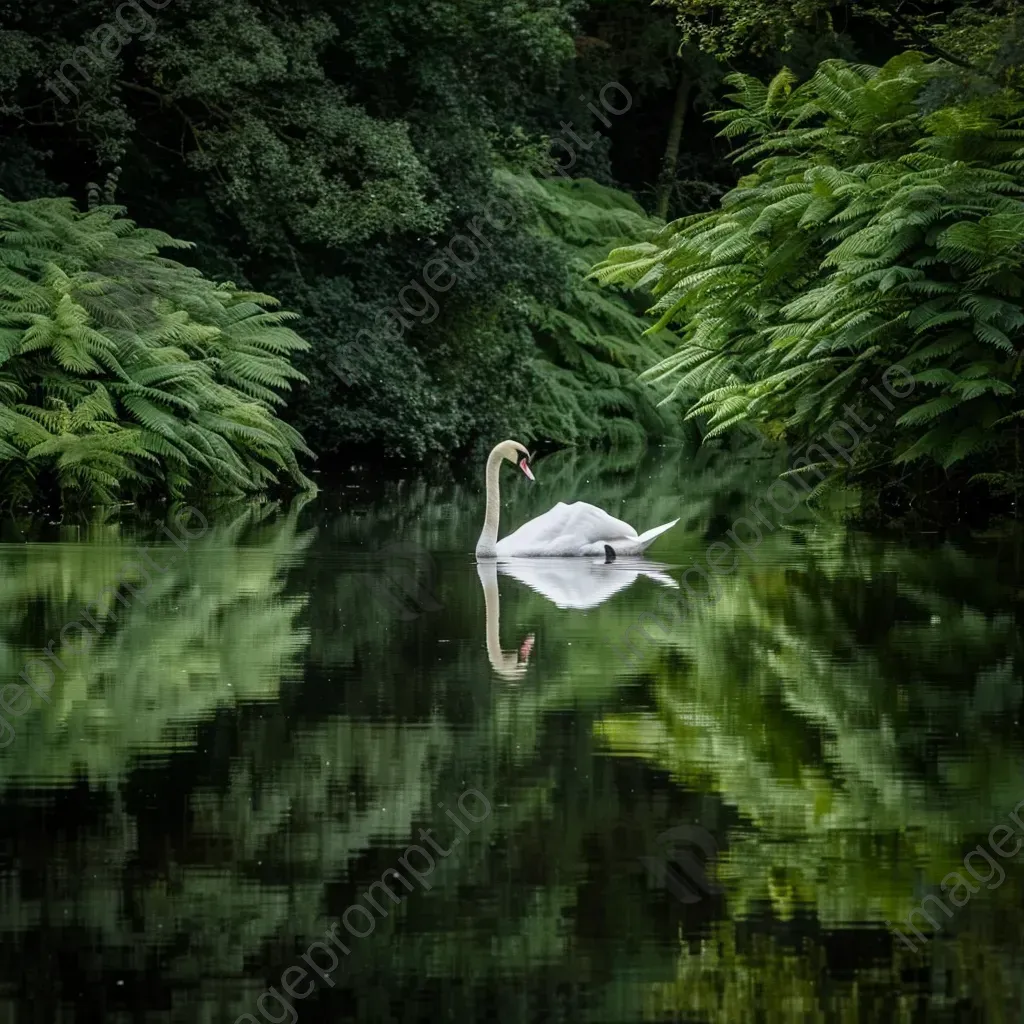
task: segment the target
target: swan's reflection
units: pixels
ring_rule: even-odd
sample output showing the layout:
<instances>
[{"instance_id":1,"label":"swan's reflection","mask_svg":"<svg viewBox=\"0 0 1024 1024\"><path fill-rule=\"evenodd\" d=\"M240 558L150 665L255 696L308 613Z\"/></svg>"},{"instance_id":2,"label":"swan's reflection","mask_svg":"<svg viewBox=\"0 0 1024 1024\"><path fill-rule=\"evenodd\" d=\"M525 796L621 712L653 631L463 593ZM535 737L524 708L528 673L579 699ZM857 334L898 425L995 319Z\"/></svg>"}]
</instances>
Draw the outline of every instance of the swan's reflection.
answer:
<instances>
[{"instance_id":1,"label":"swan's reflection","mask_svg":"<svg viewBox=\"0 0 1024 1024\"><path fill-rule=\"evenodd\" d=\"M679 584L663 571L667 566L641 559L620 559L608 564L577 558L514 558L498 562L497 570L520 581L562 609L588 609L596 607L618 592L625 589L643 575L667 587L678 589Z\"/></svg>"},{"instance_id":2,"label":"swan's reflection","mask_svg":"<svg viewBox=\"0 0 1024 1024\"><path fill-rule=\"evenodd\" d=\"M664 586L677 589L680 585L663 570L669 567L641 559L624 559L605 564L579 558L516 558L499 561L487 559L477 561L478 576L484 593L486 624L486 644L489 661L496 674L506 679L517 680L525 674L535 638L531 633L523 641L518 652L505 652L501 649L500 638L498 573L512 577L541 595L561 609L592 609L628 587L641 576L646 576Z\"/></svg>"}]
</instances>

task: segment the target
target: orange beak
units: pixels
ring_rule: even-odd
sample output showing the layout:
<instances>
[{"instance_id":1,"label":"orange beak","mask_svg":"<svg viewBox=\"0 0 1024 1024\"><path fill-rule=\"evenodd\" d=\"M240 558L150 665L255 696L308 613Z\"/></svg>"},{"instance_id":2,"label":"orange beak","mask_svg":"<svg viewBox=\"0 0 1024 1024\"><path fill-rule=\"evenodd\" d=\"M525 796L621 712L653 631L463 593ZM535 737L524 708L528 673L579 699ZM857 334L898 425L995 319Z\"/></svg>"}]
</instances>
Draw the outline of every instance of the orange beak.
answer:
<instances>
[{"instance_id":1,"label":"orange beak","mask_svg":"<svg viewBox=\"0 0 1024 1024\"><path fill-rule=\"evenodd\" d=\"M519 461L519 466L530 481L535 481L535 478L529 466L525 457Z\"/></svg>"}]
</instances>

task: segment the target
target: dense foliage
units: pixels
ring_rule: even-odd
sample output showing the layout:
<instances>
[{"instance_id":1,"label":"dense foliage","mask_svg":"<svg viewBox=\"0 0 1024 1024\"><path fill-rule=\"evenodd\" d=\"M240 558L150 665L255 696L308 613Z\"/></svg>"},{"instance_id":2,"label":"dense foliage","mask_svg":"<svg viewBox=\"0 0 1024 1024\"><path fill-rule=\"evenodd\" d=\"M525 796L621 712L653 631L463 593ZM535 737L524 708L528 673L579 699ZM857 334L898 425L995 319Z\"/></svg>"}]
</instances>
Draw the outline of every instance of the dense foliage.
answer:
<instances>
[{"instance_id":1,"label":"dense foliage","mask_svg":"<svg viewBox=\"0 0 1024 1024\"><path fill-rule=\"evenodd\" d=\"M655 174L670 132L659 106L674 95L682 67L671 15L642 3L585 5L572 0L523 0L502 6L479 0L440 3L317 0L289 10L270 0L234 0L212 6L189 0L150 6L141 0L115 14L100 0L66 6L48 1L31 7L0 2L0 191L14 202L68 193L80 203L100 190L139 223L196 242L189 259L209 277L278 297L303 318L297 328L312 347L293 363L307 379L284 414L321 456L318 470L330 472L336 453L397 456L409 460L450 456L514 432L579 443L662 435L677 417L656 413L629 375L657 357L626 316L617 313L630 359L614 358L596 379L548 328L566 300L602 306L599 291L583 281L583 258L592 263L618 238L601 227L584 244L536 230L551 188L519 189L508 178L550 177L555 161L570 168L565 174L616 185L610 161L614 138L636 111ZM627 82L632 111L612 124L598 99L607 82ZM438 257L446 259L454 277L444 290L422 297L424 269ZM673 208L711 197L716 187L690 182L676 198L667 179L659 193ZM515 214L481 236L474 231L503 187ZM652 210L655 204L641 153L633 189ZM589 143L566 150L569 129ZM640 213L630 199L605 200ZM577 217L588 219L593 206L585 199ZM627 309L612 301L597 316ZM680 166L679 174L694 179L694 165ZM689 92L674 123L681 127ZM564 225L577 218L565 204Z\"/></svg>"},{"instance_id":2,"label":"dense foliage","mask_svg":"<svg viewBox=\"0 0 1024 1024\"><path fill-rule=\"evenodd\" d=\"M546 301L531 300L530 325L539 350L534 365L536 384L531 395L528 435L570 444L607 438L620 443L642 443L647 435L667 436L679 426L675 411L657 408L653 393L637 381L653 356L661 359L670 353L671 334L664 331L644 339L644 331L651 323L611 288L600 288L587 278L590 267L616 244L650 227L650 220L628 195L587 180L539 179L506 173L500 178L532 207L535 233L552 240L568 269L565 287Z\"/></svg>"},{"instance_id":3,"label":"dense foliage","mask_svg":"<svg viewBox=\"0 0 1024 1024\"><path fill-rule=\"evenodd\" d=\"M807 35L835 40L846 31L877 35L881 30L901 46L922 48L956 68L987 79L1013 81L1024 50L1018 0L871 0L865 3L855 0L661 0L662 5L674 11L683 38L711 53L730 58L748 52L766 55L781 51L791 58L806 46Z\"/></svg>"},{"instance_id":4,"label":"dense foliage","mask_svg":"<svg viewBox=\"0 0 1024 1024\"><path fill-rule=\"evenodd\" d=\"M0 197L0 488L7 498L25 500L52 482L66 500L106 501L156 488L179 497L192 485L237 492L261 489L283 469L300 485L309 484L297 464L296 451L308 452L300 436L274 414L284 391L300 376L287 358L309 347L285 323L295 315L263 309L275 300L208 281L197 272L158 255L158 247L183 246L161 233L140 229L105 206L80 215L68 200L41 199L14 204Z\"/></svg>"},{"instance_id":5,"label":"dense foliage","mask_svg":"<svg viewBox=\"0 0 1024 1024\"><path fill-rule=\"evenodd\" d=\"M636 372L655 364L702 403L697 418L714 433L747 417L776 434L807 440L844 394L839 383L818 405L812 395L836 374L902 351L908 330L938 331L897 317L929 302L1013 337L1008 322L963 305L973 295L1014 306L1012 281L970 261L990 216L1012 217L1013 151L1020 60L1016 8L1005 0L837 6L823 0L670 0L653 6L644 0L446 0L442 3L313 0L291 9L269 0L133 2L112 12L101 0L21 6L0 0L0 193L13 203L67 195L79 205L122 205L135 222L196 244L183 258L212 280L278 299L302 318L295 326L307 344L279 354L296 389L280 416L319 454L318 473L367 456L431 462L465 455L509 434L568 445L679 437L681 409L657 405ZM950 466L980 438L1003 454L991 425L1016 411L1001 370L986 368L998 339L990 331L972 346L922 358L912 371L927 372L910 405L969 393L967 403L912 413L935 422L874 431L857 456L877 461L929 455ZM616 244L652 234L650 217L696 217L659 236L645 282L660 288L659 317L679 298L675 270L704 260L712 276L652 332L640 315L644 303L587 282L585 272ZM779 338L759 366L731 364L736 381L761 390L721 392L722 359L706 363L694 347L727 293L737 296L756 279L757 314L731 307L719 330L804 331L782 361ZM871 209L904 241L903 219L919 220L917 238L873 268L885 289L874 288L846 255L870 242ZM821 316L826 306L841 317L857 306L861 325L891 319L888 340L872 357ZM722 102L725 56L743 100L720 137L703 113ZM741 136L756 177L739 185L726 145ZM110 462L101 495L140 482ZM776 285L743 265L770 251ZM911 44L927 53L870 73ZM921 188L960 196L922 209ZM671 360L667 328L678 324L684 341ZM611 84L625 103L613 115L603 101ZM800 353L812 351L816 370L804 378ZM768 413L767 380L782 404ZM829 364L814 346L827 335ZM818 266L835 251L842 267Z\"/></svg>"},{"instance_id":6,"label":"dense foliage","mask_svg":"<svg viewBox=\"0 0 1024 1024\"><path fill-rule=\"evenodd\" d=\"M805 469L820 479L833 468L931 460L947 470L969 457L969 467L997 473L1001 483L1020 470L1015 430L1022 407L1017 388L1024 309L1024 135L1018 127L1024 103L1008 95L925 113L916 101L942 68L910 52L878 69L826 61L808 83L793 89L793 76L783 71L767 87L748 76L732 76L734 107L714 115L726 137L743 140L737 155L756 165L713 213L682 219L654 240L615 251L598 272L599 278L654 286L659 325L681 324L679 349L650 372L651 379L670 385L668 398L684 398L712 436L749 421L771 435L802 442L827 436L848 452L841 459L818 448L817 462ZM888 408L871 392L886 382ZM898 363L913 379L886 373Z\"/></svg>"}]
</instances>

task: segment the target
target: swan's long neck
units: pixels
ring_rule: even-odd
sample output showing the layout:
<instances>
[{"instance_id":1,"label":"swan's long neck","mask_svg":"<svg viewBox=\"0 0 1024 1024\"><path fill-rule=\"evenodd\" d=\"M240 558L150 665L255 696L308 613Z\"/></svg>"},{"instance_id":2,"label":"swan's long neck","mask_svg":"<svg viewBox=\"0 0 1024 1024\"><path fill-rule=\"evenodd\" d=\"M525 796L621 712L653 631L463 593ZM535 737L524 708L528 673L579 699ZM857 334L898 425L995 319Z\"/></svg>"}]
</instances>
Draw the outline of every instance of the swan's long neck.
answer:
<instances>
[{"instance_id":1,"label":"swan's long neck","mask_svg":"<svg viewBox=\"0 0 1024 1024\"><path fill-rule=\"evenodd\" d=\"M492 668L498 675L508 678L515 678L518 659L516 652L507 653L503 652L500 645L499 604L499 593L495 563L491 562L485 566L478 564L478 575L484 591L486 632L486 647L489 662Z\"/></svg>"},{"instance_id":2,"label":"swan's long neck","mask_svg":"<svg viewBox=\"0 0 1024 1024\"><path fill-rule=\"evenodd\" d=\"M486 510L484 524L476 548L476 557L496 557L496 546L499 523L500 506L499 483L499 472L503 458L498 445L490 454L487 461L485 473L486 483Z\"/></svg>"}]
</instances>

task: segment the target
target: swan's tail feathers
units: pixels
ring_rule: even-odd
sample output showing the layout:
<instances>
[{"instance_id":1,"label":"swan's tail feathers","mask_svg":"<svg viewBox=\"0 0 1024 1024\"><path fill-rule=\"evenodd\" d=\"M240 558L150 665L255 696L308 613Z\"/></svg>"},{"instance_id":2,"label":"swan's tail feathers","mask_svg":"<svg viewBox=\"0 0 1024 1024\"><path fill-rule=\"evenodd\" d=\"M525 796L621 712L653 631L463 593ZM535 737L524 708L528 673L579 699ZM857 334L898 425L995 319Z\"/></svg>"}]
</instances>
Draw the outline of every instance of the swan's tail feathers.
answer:
<instances>
[{"instance_id":1,"label":"swan's tail feathers","mask_svg":"<svg viewBox=\"0 0 1024 1024\"><path fill-rule=\"evenodd\" d=\"M611 546L612 545L604 544L605 558L605 565L614 562L616 558L616 553Z\"/></svg>"},{"instance_id":2,"label":"swan's tail feathers","mask_svg":"<svg viewBox=\"0 0 1024 1024\"><path fill-rule=\"evenodd\" d=\"M653 528L639 535L638 540L638 553L643 552L656 538L670 529L678 523L678 518L666 524L664 524Z\"/></svg>"}]
</instances>

